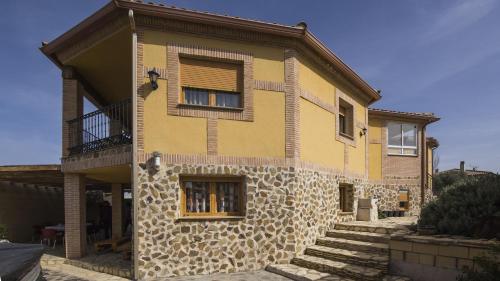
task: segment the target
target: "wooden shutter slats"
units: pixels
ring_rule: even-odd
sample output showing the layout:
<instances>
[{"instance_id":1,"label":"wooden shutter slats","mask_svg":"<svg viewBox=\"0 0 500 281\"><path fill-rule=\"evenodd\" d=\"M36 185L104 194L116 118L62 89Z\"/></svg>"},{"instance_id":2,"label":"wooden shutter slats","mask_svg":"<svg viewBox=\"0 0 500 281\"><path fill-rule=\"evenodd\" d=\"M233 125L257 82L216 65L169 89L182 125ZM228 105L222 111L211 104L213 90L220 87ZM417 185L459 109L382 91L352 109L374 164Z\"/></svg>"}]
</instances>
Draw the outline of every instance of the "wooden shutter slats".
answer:
<instances>
[{"instance_id":1,"label":"wooden shutter slats","mask_svg":"<svg viewBox=\"0 0 500 281\"><path fill-rule=\"evenodd\" d=\"M198 88L216 90L235 92L241 92L242 68L241 64L196 59L188 58L180 58L180 64L181 86L186 87Z\"/></svg>"}]
</instances>

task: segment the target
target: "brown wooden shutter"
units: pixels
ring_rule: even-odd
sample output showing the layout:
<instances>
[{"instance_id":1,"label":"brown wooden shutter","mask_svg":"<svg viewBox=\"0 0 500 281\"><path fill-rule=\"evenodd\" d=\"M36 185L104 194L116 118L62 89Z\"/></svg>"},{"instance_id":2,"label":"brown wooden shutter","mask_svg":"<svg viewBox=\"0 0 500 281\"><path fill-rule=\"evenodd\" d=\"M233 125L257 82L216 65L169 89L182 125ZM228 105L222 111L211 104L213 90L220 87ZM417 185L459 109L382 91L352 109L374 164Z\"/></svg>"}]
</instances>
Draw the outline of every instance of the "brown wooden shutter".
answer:
<instances>
[{"instance_id":1,"label":"brown wooden shutter","mask_svg":"<svg viewBox=\"0 0 500 281\"><path fill-rule=\"evenodd\" d=\"M186 87L198 88L216 90L236 92L241 92L242 68L241 64L205 60L189 58L180 58L181 70L180 68L181 82L181 86Z\"/></svg>"}]
</instances>

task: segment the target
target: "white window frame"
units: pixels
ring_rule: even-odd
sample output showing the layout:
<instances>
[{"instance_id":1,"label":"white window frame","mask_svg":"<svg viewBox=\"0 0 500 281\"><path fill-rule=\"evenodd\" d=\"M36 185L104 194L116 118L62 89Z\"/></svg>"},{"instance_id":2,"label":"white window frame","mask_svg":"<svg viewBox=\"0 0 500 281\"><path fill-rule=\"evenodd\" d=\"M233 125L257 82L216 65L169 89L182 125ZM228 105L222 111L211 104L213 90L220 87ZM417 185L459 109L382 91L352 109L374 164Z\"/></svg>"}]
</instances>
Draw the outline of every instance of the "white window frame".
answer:
<instances>
[{"instance_id":1,"label":"white window frame","mask_svg":"<svg viewBox=\"0 0 500 281\"><path fill-rule=\"evenodd\" d=\"M387 147L393 149L400 149L400 153L394 153L388 152L388 155L407 156L418 156L419 151L418 146L418 128L417 124L408 123L400 122L390 122L388 123L387 124ZM390 145L389 142L389 126L396 124L400 126L401 130L401 145ZM404 142L403 131L403 125L406 125L413 126L415 131L415 146L405 146L403 142ZM405 154L403 153L404 149L413 149L415 150L415 154Z\"/></svg>"}]
</instances>

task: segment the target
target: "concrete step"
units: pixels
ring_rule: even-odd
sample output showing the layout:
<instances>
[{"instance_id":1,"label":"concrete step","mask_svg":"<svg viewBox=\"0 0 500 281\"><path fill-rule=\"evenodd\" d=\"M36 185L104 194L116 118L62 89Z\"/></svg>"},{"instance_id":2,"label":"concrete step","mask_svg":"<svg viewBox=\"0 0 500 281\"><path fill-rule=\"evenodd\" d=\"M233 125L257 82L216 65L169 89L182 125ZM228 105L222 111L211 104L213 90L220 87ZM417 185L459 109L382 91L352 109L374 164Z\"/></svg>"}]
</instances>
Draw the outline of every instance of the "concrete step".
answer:
<instances>
[{"instance_id":1,"label":"concrete step","mask_svg":"<svg viewBox=\"0 0 500 281\"><path fill-rule=\"evenodd\" d=\"M387 254L384 255L357 251L341 249L333 248L318 245L314 245L307 248L305 252L306 255L314 256L336 261L348 263L366 267L370 267L378 269L386 273L388 272L389 260L389 255Z\"/></svg>"},{"instance_id":2,"label":"concrete step","mask_svg":"<svg viewBox=\"0 0 500 281\"><path fill-rule=\"evenodd\" d=\"M363 241L367 242L384 243L389 243L390 239L390 235L389 234L385 234L366 232L362 232L346 230L339 230L335 229L335 230L327 232L326 236L334 238L340 238L352 240Z\"/></svg>"},{"instance_id":3,"label":"concrete step","mask_svg":"<svg viewBox=\"0 0 500 281\"><path fill-rule=\"evenodd\" d=\"M391 234L395 232L406 228L394 225L396 226L378 225L373 223L365 222L345 222L343 223L338 223L335 225L335 229L338 230L344 230L360 232L376 233L383 234Z\"/></svg>"},{"instance_id":4,"label":"concrete step","mask_svg":"<svg viewBox=\"0 0 500 281\"><path fill-rule=\"evenodd\" d=\"M266 270L273 273L298 281L315 281L319 280L324 281L354 281L354 280L326 273L292 264L280 264L278 265L270 265L266 267Z\"/></svg>"},{"instance_id":5,"label":"concrete step","mask_svg":"<svg viewBox=\"0 0 500 281\"><path fill-rule=\"evenodd\" d=\"M383 254L389 254L389 248L388 244L370 242L353 240L346 239L340 238L324 237L322 238L318 238L316 242L317 245L328 247L348 250L364 252Z\"/></svg>"},{"instance_id":6,"label":"concrete step","mask_svg":"<svg viewBox=\"0 0 500 281\"><path fill-rule=\"evenodd\" d=\"M307 255L303 255L292 259L292 264L322 272L328 273L342 277L356 280L377 281L381 279L385 275L383 271L378 269L350 264L338 261L333 261L328 259L312 256Z\"/></svg>"}]
</instances>

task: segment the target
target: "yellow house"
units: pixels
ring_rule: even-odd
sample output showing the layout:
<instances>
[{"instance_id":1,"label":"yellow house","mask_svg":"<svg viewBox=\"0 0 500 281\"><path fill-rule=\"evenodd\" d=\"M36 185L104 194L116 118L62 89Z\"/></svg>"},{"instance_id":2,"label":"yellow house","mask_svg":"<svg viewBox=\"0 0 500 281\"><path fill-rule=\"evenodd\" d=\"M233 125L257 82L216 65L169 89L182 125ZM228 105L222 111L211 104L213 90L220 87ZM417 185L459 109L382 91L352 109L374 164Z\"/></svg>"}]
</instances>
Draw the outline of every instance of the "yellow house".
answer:
<instances>
[{"instance_id":1,"label":"yellow house","mask_svg":"<svg viewBox=\"0 0 500 281\"><path fill-rule=\"evenodd\" d=\"M62 71L63 99L62 169L64 173L66 257L78 258L86 254L85 223L85 181L91 179L109 183L113 194L113 239L120 239L124 234L120 200L123 189L131 189L133 196L132 250L135 277L142 280L174 276L255 270L277 263L287 263L322 236L337 223L356 220L358 198L379 198L380 208L404 209L416 215L424 202L426 165L425 125L438 119L430 114L417 114L369 109L381 96L312 34L305 23L288 26L188 10L136 1L114 0L61 36L40 48ZM386 135L398 125L401 139L414 141L415 145L392 145L397 133ZM97 111L84 114L84 98L93 103ZM408 205L400 205L402 187L409 190ZM402 124L411 124L411 133Z\"/></svg>"}]
</instances>

